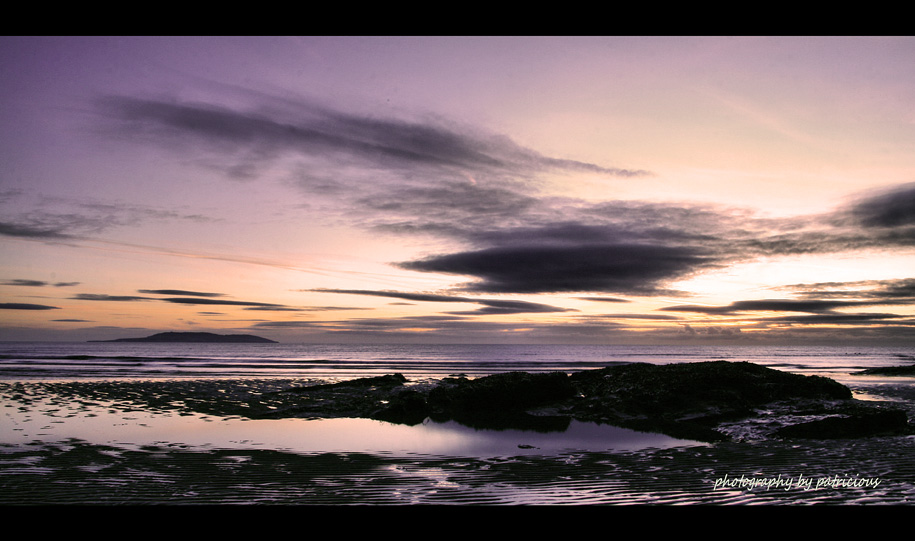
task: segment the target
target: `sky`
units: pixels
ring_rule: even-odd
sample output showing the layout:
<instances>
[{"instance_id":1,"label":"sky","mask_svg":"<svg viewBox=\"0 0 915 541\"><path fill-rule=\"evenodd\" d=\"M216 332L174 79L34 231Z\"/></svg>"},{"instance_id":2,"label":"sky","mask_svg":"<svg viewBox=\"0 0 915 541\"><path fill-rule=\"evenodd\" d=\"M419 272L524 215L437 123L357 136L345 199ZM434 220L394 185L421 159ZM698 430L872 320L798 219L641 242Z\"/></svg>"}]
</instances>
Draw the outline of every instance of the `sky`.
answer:
<instances>
[{"instance_id":1,"label":"sky","mask_svg":"<svg viewBox=\"0 0 915 541\"><path fill-rule=\"evenodd\" d=\"M254 334L287 343L915 344L915 38L885 36L486 37L434 36L58 37L4 36L0 46L0 340L99 341L174 331Z\"/></svg>"}]
</instances>

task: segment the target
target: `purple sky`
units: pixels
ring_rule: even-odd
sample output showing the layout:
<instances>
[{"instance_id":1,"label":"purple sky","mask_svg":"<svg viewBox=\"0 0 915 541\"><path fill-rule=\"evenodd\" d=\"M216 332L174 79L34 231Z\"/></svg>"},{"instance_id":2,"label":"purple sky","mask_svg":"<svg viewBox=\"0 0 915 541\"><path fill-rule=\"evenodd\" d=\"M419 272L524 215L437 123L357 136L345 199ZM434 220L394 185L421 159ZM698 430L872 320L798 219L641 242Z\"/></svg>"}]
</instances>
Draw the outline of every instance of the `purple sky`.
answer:
<instances>
[{"instance_id":1,"label":"purple sky","mask_svg":"<svg viewBox=\"0 0 915 541\"><path fill-rule=\"evenodd\" d=\"M915 37L187 37L0 37L0 340L83 340L141 336L164 330L255 334L286 342L675 343L915 343Z\"/></svg>"}]
</instances>

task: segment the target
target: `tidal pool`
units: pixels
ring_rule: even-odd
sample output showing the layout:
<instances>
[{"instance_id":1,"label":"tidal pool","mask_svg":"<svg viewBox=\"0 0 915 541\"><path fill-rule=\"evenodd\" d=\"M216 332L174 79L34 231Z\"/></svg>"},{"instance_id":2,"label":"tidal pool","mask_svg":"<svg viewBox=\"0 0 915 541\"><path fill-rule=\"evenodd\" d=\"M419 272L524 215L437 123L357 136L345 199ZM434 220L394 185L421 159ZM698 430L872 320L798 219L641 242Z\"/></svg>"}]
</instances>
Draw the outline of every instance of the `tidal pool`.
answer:
<instances>
[{"instance_id":1,"label":"tidal pool","mask_svg":"<svg viewBox=\"0 0 915 541\"><path fill-rule=\"evenodd\" d=\"M553 453L567 451L634 451L649 448L664 448L703 443L594 423L573 421L562 431L508 430L474 429L452 421L439 423L428 419L423 423L411 426L361 418L252 420L238 417L227 418L172 412L151 412L138 409L126 410L100 404L68 403L46 400L32 400L25 404L6 399L2 413L4 421L0 431L0 443L13 445L34 442L57 442L75 439L94 444L129 446L163 445L206 449L267 449L299 453L354 452L456 456L503 456Z\"/></svg>"}]
</instances>

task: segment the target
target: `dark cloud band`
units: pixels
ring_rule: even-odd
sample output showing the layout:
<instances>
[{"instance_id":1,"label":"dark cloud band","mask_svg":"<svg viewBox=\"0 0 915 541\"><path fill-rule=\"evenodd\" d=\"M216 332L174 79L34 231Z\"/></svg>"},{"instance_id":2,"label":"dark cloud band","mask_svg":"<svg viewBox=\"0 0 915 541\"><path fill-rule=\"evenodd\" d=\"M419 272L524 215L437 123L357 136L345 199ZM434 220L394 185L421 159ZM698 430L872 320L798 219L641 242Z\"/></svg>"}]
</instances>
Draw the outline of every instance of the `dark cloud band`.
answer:
<instances>
[{"instance_id":1,"label":"dark cloud band","mask_svg":"<svg viewBox=\"0 0 915 541\"><path fill-rule=\"evenodd\" d=\"M698 248L624 244L600 244L577 246L521 246L499 247L440 256L399 264L404 269L462 275L475 277L479 280L466 288L471 291L495 293L609 292L643 295L663 292L663 283L711 265L715 261Z\"/></svg>"}]
</instances>

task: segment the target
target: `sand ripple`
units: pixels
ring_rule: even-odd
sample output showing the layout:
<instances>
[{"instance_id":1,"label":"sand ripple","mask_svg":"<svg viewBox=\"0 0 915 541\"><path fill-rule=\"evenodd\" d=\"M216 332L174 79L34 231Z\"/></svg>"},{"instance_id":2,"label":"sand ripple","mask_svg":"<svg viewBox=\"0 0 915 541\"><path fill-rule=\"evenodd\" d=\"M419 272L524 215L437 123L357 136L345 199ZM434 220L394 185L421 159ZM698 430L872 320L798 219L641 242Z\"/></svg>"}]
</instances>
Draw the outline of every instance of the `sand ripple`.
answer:
<instances>
[{"instance_id":1,"label":"sand ripple","mask_svg":"<svg viewBox=\"0 0 915 541\"><path fill-rule=\"evenodd\" d=\"M426 456L401 457L355 453L294 454L272 450L235 450L191 451L164 446L129 449L71 441L66 443L0 447L0 505L89 504L228 504L395 505L418 504L479 505L555 505L826 504L906 504L915 502L915 467L910 458L915 450L915 438L876 439L820 445L789 445L773 442L650 450L636 453L573 453L565 455L479 458ZM715 481L726 476L731 479L797 478L849 480L878 477L879 486L841 486L770 488L715 487Z\"/></svg>"}]
</instances>

